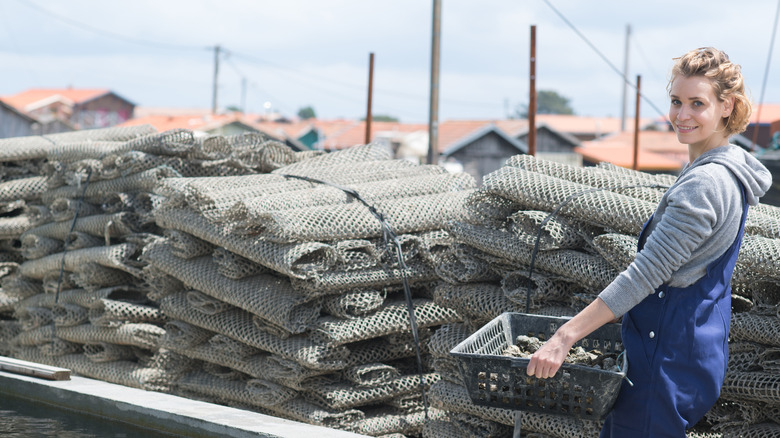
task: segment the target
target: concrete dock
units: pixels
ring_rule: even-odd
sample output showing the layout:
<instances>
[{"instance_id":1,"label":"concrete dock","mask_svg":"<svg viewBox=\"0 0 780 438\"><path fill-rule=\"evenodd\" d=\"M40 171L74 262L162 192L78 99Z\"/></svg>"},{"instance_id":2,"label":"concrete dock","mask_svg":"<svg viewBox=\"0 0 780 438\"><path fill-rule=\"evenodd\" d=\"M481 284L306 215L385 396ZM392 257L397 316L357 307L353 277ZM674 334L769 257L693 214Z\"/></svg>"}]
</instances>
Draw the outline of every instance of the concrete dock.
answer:
<instances>
[{"instance_id":1,"label":"concrete dock","mask_svg":"<svg viewBox=\"0 0 780 438\"><path fill-rule=\"evenodd\" d=\"M188 437L210 437L295 438L315 436L319 438L367 438L363 435L278 418L262 414L189 399L173 395L138 389L73 375L70 380L55 381L0 371L0 393L84 414L93 415L112 421L116 421L161 432Z\"/></svg>"}]
</instances>

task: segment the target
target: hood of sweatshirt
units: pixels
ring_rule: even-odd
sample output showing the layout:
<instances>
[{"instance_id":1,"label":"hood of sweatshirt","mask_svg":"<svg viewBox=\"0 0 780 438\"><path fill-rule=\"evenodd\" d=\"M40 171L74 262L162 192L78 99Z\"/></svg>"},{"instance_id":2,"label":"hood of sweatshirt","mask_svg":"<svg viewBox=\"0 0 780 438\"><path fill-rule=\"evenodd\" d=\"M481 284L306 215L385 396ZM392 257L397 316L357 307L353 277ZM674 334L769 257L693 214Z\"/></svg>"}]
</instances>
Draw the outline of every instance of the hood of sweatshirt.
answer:
<instances>
[{"instance_id":1,"label":"hood of sweatshirt","mask_svg":"<svg viewBox=\"0 0 780 438\"><path fill-rule=\"evenodd\" d=\"M695 167L709 163L717 163L725 166L734 174L744 187L747 198L748 204L753 206L759 204L759 198L765 194L771 186L772 182L772 174L759 160L749 153L738 146L730 145L726 145L708 151L699 156L695 161L685 168L681 174L686 172Z\"/></svg>"}]
</instances>

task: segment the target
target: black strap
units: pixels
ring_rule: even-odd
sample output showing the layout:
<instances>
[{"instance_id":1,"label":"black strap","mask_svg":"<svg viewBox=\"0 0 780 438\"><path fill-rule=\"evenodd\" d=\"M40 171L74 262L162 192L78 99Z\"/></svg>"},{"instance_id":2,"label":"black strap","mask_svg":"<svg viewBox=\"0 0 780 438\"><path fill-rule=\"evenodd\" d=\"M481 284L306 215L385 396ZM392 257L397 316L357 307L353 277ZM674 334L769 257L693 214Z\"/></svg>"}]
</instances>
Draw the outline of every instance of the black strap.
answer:
<instances>
[{"instance_id":1,"label":"black strap","mask_svg":"<svg viewBox=\"0 0 780 438\"><path fill-rule=\"evenodd\" d=\"M420 389L422 395L426 421L428 418L428 406L425 388L425 379L423 370L419 336L411 291L408 280L407 273L408 268L404 261L401 244L397 236L387 222L383 214L378 211L375 207L366 201L353 189L329 182L304 176L295 175L281 174L281 176L292 178L329 186L339 189L351 196L367 207L370 212L378 219L381 224L385 245L392 243L395 249L398 262L401 271L406 301L414 343L419 376L420 378Z\"/></svg>"},{"instance_id":2,"label":"black strap","mask_svg":"<svg viewBox=\"0 0 780 438\"><path fill-rule=\"evenodd\" d=\"M556 216L563 207L576 198L586 194L602 191L611 191L620 189L639 188L663 188L668 189L670 186L658 184L649 184L645 185L629 185L608 187L587 189L570 195L566 198L543 219L539 226L529 266L528 281L526 292L526 307L525 312L530 314L530 302L532 279L533 270L537 253L538 253L541 236L544 227L550 220Z\"/></svg>"}]
</instances>

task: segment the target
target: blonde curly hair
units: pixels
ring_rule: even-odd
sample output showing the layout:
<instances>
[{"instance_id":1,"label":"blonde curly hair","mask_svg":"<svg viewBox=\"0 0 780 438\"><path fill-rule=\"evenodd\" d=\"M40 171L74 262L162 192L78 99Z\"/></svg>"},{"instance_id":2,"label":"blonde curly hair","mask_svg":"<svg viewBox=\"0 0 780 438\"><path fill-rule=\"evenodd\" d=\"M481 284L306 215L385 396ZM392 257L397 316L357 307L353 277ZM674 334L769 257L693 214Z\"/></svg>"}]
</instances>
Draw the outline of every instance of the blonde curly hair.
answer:
<instances>
[{"instance_id":1,"label":"blonde curly hair","mask_svg":"<svg viewBox=\"0 0 780 438\"><path fill-rule=\"evenodd\" d=\"M752 104L746 93L740 65L731 62L727 54L717 49L710 47L703 47L688 52L682 56L674 59L674 63L672 67L671 76L667 85L667 91L671 90L672 83L675 77L680 76L684 77L701 76L708 78L712 85L715 96L722 102L732 97L734 98L734 107L728 117L724 117L724 127L728 136L741 133L747 128L752 111Z\"/></svg>"}]
</instances>

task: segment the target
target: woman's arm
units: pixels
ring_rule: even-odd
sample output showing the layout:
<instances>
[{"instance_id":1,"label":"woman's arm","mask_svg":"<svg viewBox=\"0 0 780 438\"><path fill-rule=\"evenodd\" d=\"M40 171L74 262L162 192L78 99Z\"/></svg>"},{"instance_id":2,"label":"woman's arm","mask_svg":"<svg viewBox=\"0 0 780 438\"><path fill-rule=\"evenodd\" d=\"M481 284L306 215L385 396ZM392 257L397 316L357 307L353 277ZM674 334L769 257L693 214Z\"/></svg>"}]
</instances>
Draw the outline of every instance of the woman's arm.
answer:
<instances>
[{"instance_id":1,"label":"woman's arm","mask_svg":"<svg viewBox=\"0 0 780 438\"><path fill-rule=\"evenodd\" d=\"M602 299L597 298L583 310L559 328L551 338L536 352L532 355L527 370L527 375L539 378L548 378L554 375L563 363L573 344L607 323L613 321L616 317Z\"/></svg>"}]
</instances>

